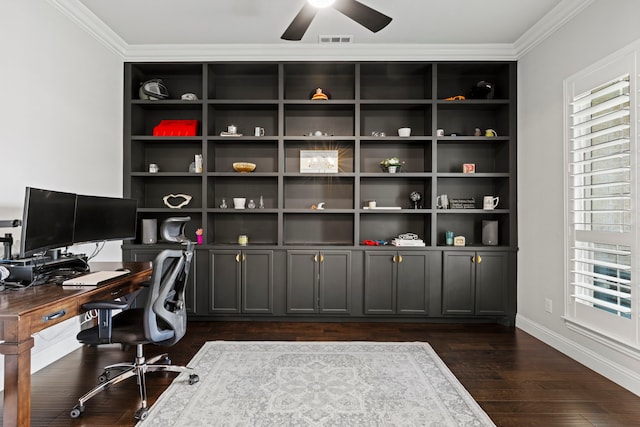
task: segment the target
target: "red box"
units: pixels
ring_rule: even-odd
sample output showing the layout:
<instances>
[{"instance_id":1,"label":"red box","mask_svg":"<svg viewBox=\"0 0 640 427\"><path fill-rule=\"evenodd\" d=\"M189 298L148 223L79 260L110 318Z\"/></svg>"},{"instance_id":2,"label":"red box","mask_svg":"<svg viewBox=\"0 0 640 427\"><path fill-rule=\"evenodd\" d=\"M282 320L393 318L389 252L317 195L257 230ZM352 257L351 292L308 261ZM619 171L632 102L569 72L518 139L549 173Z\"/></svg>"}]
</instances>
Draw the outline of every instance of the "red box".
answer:
<instances>
[{"instance_id":1,"label":"red box","mask_svg":"<svg viewBox=\"0 0 640 427\"><path fill-rule=\"evenodd\" d=\"M153 128L153 136L196 136L197 130L198 120L161 120L159 124Z\"/></svg>"}]
</instances>

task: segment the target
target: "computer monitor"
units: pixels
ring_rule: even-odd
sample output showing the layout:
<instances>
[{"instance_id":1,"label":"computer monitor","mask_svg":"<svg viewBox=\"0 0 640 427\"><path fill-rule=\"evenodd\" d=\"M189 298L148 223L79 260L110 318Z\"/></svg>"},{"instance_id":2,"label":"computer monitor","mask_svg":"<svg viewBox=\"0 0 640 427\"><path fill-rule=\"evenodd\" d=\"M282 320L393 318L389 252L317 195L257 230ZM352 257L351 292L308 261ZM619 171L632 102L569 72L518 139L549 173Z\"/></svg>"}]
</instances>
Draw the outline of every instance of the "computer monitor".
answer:
<instances>
[{"instance_id":1,"label":"computer monitor","mask_svg":"<svg viewBox=\"0 0 640 427\"><path fill-rule=\"evenodd\" d=\"M50 249L66 247L73 244L73 237L76 201L76 194L28 187L25 193L20 248L20 257L25 258Z\"/></svg>"},{"instance_id":2,"label":"computer monitor","mask_svg":"<svg viewBox=\"0 0 640 427\"><path fill-rule=\"evenodd\" d=\"M83 243L101 241L136 239L136 224L137 200L133 199L116 198L84 195L77 195L73 243Z\"/></svg>"}]
</instances>

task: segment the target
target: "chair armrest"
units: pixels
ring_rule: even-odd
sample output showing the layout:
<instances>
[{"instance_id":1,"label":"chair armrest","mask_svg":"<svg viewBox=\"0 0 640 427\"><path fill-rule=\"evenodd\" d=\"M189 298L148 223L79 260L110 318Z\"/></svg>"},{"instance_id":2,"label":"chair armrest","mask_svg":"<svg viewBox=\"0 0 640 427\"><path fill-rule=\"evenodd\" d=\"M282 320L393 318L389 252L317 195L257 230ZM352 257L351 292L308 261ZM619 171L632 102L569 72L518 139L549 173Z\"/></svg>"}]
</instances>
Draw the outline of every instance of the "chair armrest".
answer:
<instances>
[{"instance_id":1,"label":"chair armrest","mask_svg":"<svg viewBox=\"0 0 640 427\"><path fill-rule=\"evenodd\" d=\"M88 302L82 305L83 310L99 310L104 309L109 310L124 309L128 308L129 304L125 302L117 301L105 300L100 301L94 301Z\"/></svg>"}]
</instances>

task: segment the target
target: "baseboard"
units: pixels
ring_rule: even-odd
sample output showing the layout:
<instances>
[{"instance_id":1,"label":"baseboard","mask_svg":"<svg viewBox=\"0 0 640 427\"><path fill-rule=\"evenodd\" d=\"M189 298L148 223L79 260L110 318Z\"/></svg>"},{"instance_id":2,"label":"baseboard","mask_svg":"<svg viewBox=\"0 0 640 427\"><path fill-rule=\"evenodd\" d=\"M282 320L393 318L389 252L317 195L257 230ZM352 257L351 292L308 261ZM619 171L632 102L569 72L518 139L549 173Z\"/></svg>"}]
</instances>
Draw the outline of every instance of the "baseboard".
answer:
<instances>
[{"instance_id":1,"label":"baseboard","mask_svg":"<svg viewBox=\"0 0 640 427\"><path fill-rule=\"evenodd\" d=\"M640 396L640 373L605 358L592 350L566 338L547 328L519 314L516 317L516 327L520 329L598 373L635 394Z\"/></svg>"}]
</instances>

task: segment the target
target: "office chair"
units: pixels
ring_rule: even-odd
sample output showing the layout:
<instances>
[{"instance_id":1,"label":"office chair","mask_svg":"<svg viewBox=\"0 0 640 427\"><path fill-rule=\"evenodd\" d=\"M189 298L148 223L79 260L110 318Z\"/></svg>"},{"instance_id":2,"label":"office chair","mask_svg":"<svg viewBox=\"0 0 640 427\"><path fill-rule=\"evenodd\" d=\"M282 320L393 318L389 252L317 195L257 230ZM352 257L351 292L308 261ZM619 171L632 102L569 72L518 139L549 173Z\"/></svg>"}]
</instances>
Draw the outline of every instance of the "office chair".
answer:
<instances>
[{"instance_id":1,"label":"office chair","mask_svg":"<svg viewBox=\"0 0 640 427\"><path fill-rule=\"evenodd\" d=\"M165 220L161 226L161 235L164 240L184 244L184 249L166 249L159 253L153 262L153 271L144 308L127 308L129 303L117 301L94 301L83 305L84 310L98 310L98 324L90 329L83 330L76 336L80 342L90 345L117 343L124 345L136 345L136 355L133 363L123 363L107 366L99 377L100 384L78 399L78 403L70 412L71 418L78 418L85 411L85 402L111 386L131 377L136 377L140 392L141 406L135 413L135 419L144 420L148 414L145 372L152 371L189 372L189 385L198 382L199 378L190 368L172 365L166 353L146 361L143 350L144 345L152 343L164 346L171 346L182 338L186 332L187 319L184 295L191 261L193 256L194 244L184 236L184 228L190 217L173 217ZM110 312L115 309L124 310L112 317ZM155 364L162 359L168 364ZM112 376L113 370L117 373Z\"/></svg>"}]
</instances>

